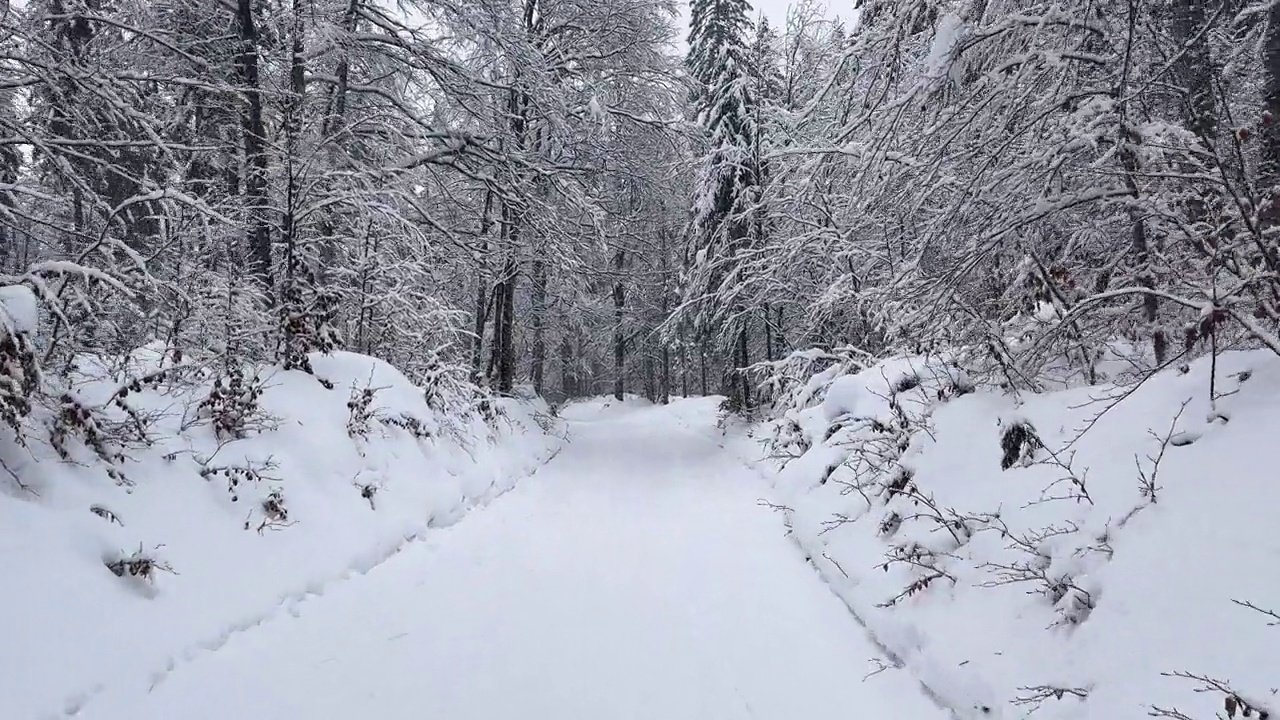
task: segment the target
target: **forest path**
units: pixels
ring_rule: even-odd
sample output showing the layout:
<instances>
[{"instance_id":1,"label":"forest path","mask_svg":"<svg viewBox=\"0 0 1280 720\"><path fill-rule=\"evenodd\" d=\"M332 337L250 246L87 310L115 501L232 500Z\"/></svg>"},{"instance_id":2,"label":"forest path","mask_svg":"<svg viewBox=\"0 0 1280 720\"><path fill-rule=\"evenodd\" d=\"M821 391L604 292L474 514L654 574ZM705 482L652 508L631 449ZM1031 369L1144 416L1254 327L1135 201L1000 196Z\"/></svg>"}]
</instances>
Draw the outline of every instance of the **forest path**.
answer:
<instances>
[{"instance_id":1,"label":"forest path","mask_svg":"<svg viewBox=\"0 0 1280 720\"><path fill-rule=\"evenodd\" d=\"M497 719L810 720L895 717L923 720L944 717L906 673L890 670L865 679L879 653L860 627L784 536L780 517L758 503L766 488L719 444L711 400L689 400L662 407L594 402L568 407L569 443L556 459L493 505L414 544L370 572L230 640L216 651L176 668L153 688L109 689L80 715L115 720L261 718Z\"/></svg>"}]
</instances>

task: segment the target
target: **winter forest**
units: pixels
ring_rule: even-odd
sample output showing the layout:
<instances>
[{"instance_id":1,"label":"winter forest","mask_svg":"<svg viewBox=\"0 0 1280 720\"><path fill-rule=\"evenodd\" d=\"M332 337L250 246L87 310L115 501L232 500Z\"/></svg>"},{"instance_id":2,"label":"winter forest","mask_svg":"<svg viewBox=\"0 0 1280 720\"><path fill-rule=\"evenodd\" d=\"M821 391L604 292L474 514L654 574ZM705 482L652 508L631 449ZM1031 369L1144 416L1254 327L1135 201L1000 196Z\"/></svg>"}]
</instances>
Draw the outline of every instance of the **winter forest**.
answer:
<instances>
[{"instance_id":1,"label":"winter forest","mask_svg":"<svg viewBox=\"0 0 1280 720\"><path fill-rule=\"evenodd\" d=\"M738 0L0 0L0 557L18 582L1 604L0 659L0 717L141 717L413 717L387 699L323 699L312 690L384 682L392 663L440 664L430 717L846 718L850 700L835 693L873 657L856 705L877 718L1264 718L1276 711L1279 543L1268 530L1280 491L1266 476L1280 412L1280 2L1270 0L797 0L771 14ZM512 673L500 687L524 688L516 666L569 676L591 665L591 688L664 681L671 692L630 715L575 691L538 710L536 681L506 707L487 684L450 706L452 664ZM742 665L713 681L650 648L648 675L570 659L647 646L653 626L684 632L690 647L716 647ZM369 620L389 637L457 626L481 634L417 645L396 662L385 648L338 647L327 631L364 612L351 588L388 603ZM245 670L212 669L237 653L288 668L325 653L344 658L273 707L287 682L234 708ZM525 596L482 606L529 631L492 640L453 599L483 597L500 582L529 578ZM634 609L596 641L552 631L624 596ZM453 594L412 590L407 557L438 570ZM546 587L588 587L584 615ZM552 562L586 553L595 572ZM112 660L80 655L86 645L118 649ZM610 586L620 566L638 575Z\"/></svg>"},{"instance_id":2,"label":"winter forest","mask_svg":"<svg viewBox=\"0 0 1280 720\"><path fill-rule=\"evenodd\" d=\"M1214 345L1254 344L1280 351L1277 263L1270 192L1280 165L1280 40L1270 4L1209 0L1158 2L859 2L848 26L811 1L793 5L776 28L741 0L694 1L686 57L679 56L676 3L663 0L421 2L32 0L6 4L2 26L0 257L6 283L31 288L41 305L42 343L10 338L6 394L15 420L33 390L31 368L56 384L79 352L119 355L150 341L181 361L205 363L266 359L305 369L307 352L347 349L387 359L416 380L435 372L503 394L522 384L555 399L624 390L651 397L724 391L745 407L755 402L745 369L799 348L855 346L875 355L890 350L965 346L1013 385L1035 386L1045 364L1060 361L1089 377L1106 342L1125 337L1145 366L1160 366Z\"/></svg>"}]
</instances>

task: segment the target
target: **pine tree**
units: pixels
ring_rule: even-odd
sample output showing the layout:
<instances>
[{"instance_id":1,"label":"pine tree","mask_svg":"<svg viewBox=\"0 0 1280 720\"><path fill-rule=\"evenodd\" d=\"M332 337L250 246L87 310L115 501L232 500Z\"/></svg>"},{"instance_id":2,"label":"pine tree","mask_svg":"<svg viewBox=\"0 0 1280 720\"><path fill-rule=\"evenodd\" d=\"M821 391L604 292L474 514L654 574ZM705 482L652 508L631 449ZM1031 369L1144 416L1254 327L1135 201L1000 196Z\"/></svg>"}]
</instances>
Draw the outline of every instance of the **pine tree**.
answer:
<instances>
[{"instance_id":1,"label":"pine tree","mask_svg":"<svg viewBox=\"0 0 1280 720\"><path fill-rule=\"evenodd\" d=\"M724 294L740 286L740 255L749 240L753 224L750 209L759 192L758 168L755 162L758 129L755 119L751 55L747 45L750 5L744 0L697 0L692 3L687 67L695 84L691 99L698 123L704 130L707 144L693 206L692 231L692 262L686 284L686 305L694 314L695 331L706 341L732 342L733 363L740 369L749 364L749 344L746 308L739 302L725 302ZM730 385L731 400L745 406L749 401L749 386L745 376Z\"/></svg>"},{"instance_id":2,"label":"pine tree","mask_svg":"<svg viewBox=\"0 0 1280 720\"><path fill-rule=\"evenodd\" d=\"M769 203L771 175L767 153L771 140L772 128L776 127L774 116L784 101L784 81L779 65L779 37L770 25L766 16L761 16L757 24L755 37L750 48L751 74L755 101L752 108L752 121L755 127L752 139L751 162L756 169L758 189L757 198L751 213L751 247L760 248L767 244L774 229ZM759 301L759 312L762 322L766 360L773 360L781 350L782 342L778 335L779 322L775 318L770 298L766 296Z\"/></svg>"}]
</instances>

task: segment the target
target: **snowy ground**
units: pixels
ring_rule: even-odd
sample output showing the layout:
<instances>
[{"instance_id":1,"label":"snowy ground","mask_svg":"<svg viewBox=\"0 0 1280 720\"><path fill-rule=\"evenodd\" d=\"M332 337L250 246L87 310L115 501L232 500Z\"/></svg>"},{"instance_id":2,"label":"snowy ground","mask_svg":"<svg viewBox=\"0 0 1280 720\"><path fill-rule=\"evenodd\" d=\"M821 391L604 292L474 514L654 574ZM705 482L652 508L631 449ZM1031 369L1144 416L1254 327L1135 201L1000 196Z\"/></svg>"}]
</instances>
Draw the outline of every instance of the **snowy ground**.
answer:
<instances>
[{"instance_id":1,"label":"snowy ground","mask_svg":"<svg viewBox=\"0 0 1280 720\"><path fill-rule=\"evenodd\" d=\"M1091 720L1095 718L1274 716L1277 695L1280 541L1271 521L1280 500L1271 447L1280 419L1280 361L1264 353L1233 353L1162 373L1138 387L1098 386L1016 396L974 385L945 359L894 358L863 369L850 357L815 375L802 361L784 387L781 417L762 426L717 430L715 397L666 405L598 400L570 405L554 421L528 403L508 403L497 431L475 418L466 443L407 432L404 417L434 418L420 391L389 367L349 354L318 363L340 390L324 390L310 377L278 377L262 400L282 422L274 429L219 447L197 423L133 463L137 484L126 487L55 464L36 495L0 495L0 550L12 581L0 597L0 717L121 720L187 718L698 718L847 718ZM233 489L200 475L198 458L215 446L226 463L274 455L280 481ZM143 542L178 570L143 584L113 575L102 563ZM294 523L262 533L244 529L245 498L259 502L275 485L285 490ZM380 386L368 434L351 434L347 387ZM1025 422L1039 439L1003 462L1002 437ZM87 511L90 503L108 503L124 524ZM355 481L368 476L380 487L371 504ZM1209 377L1220 396L1210 408ZM759 461L762 438L772 458Z\"/></svg>"},{"instance_id":2,"label":"snowy ground","mask_svg":"<svg viewBox=\"0 0 1280 720\"><path fill-rule=\"evenodd\" d=\"M696 400L665 407L594 402L566 408L570 442L556 459L495 502L451 527L429 532L381 565L330 588L323 596L298 603L158 678L141 678L107 687L78 716L108 720L231 718L529 718L796 719L899 717L921 720L944 717L906 674L893 670L875 673L878 651L845 608L783 536L780 516L757 503L767 490L721 444L714 426L714 400Z\"/></svg>"},{"instance_id":3,"label":"snowy ground","mask_svg":"<svg viewBox=\"0 0 1280 720\"><path fill-rule=\"evenodd\" d=\"M127 395L130 405L151 417L148 442L128 450L127 480L115 481L83 451L80 464L59 462L34 430L26 447L0 446L8 467L23 476L29 490L0 483L0 650L0 719L46 718L90 712L100 694L139 683L150 684L297 606L302 607L385 561L412 541L463 518L469 510L494 500L545 462L559 443L553 422L538 413L540 404L502 400L501 415L488 423L476 414L456 415L454 427L426 401L424 392L388 364L348 352L313 359L316 375L265 369L254 425L239 438L219 437L199 411L213 380L149 387ZM107 568L136 553L164 564L147 580ZM80 384L86 404L116 389L115 375ZM265 517L266 504L275 496L287 516ZM149 356L141 355L132 375L145 371ZM372 389L367 408L357 401L367 387ZM65 444L73 451L85 450L72 439Z\"/></svg>"},{"instance_id":4,"label":"snowy ground","mask_svg":"<svg viewBox=\"0 0 1280 720\"><path fill-rule=\"evenodd\" d=\"M816 375L799 373L782 403L785 414L759 433L773 440L759 469L776 483L776 502L786 507L791 534L830 585L897 659L959 717L1085 720L1148 716L1190 718L1275 716L1280 703L1280 540L1272 520L1280 501L1275 469L1274 433L1280 426L1280 360L1268 352L1232 352L1163 371L1140 385L1103 385L1017 395L971 385L957 369L937 358L893 358L862 370L837 364ZM1029 422L1042 444L1023 448L1002 469L1002 437L1011 426ZM1210 404L1210 379L1219 398Z\"/></svg>"}]
</instances>

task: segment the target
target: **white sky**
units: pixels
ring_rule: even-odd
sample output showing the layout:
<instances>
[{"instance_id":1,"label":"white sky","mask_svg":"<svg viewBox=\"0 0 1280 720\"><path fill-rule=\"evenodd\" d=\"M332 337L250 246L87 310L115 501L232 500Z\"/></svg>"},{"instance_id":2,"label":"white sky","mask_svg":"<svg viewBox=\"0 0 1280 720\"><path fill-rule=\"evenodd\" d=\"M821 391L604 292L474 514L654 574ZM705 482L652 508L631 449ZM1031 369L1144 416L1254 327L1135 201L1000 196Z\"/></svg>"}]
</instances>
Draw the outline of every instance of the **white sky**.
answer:
<instances>
[{"instance_id":1,"label":"white sky","mask_svg":"<svg viewBox=\"0 0 1280 720\"><path fill-rule=\"evenodd\" d=\"M762 12L767 16L774 27L780 28L783 24L788 6L791 4L791 0L748 0L757 13ZM830 10L829 14L848 17L852 9L853 0L827 0L825 3Z\"/></svg>"}]
</instances>

